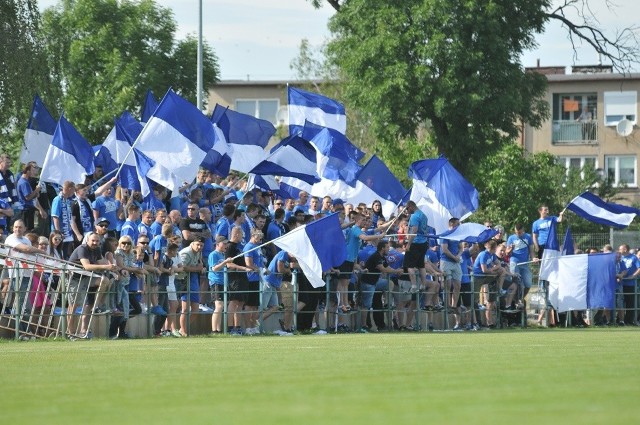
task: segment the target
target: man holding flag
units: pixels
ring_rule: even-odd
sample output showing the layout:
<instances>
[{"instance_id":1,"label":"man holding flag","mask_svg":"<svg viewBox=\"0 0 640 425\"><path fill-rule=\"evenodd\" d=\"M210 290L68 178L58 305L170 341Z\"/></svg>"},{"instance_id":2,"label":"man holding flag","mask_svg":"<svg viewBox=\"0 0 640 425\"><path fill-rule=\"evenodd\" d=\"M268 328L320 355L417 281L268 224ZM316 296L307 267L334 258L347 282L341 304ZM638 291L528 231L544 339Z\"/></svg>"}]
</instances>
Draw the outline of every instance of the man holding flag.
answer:
<instances>
[{"instance_id":1,"label":"man holding flag","mask_svg":"<svg viewBox=\"0 0 640 425\"><path fill-rule=\"evenodd\" d=\"M537 257L541 259L548 239L550 226L552 221L558 223L562 222L563 212L560 213L558 217L549 215L549 209L547 205L543 204L537 209L541 217L532 224L532 237L534 246L537 253Z\"/></svg>"}]
</instances>

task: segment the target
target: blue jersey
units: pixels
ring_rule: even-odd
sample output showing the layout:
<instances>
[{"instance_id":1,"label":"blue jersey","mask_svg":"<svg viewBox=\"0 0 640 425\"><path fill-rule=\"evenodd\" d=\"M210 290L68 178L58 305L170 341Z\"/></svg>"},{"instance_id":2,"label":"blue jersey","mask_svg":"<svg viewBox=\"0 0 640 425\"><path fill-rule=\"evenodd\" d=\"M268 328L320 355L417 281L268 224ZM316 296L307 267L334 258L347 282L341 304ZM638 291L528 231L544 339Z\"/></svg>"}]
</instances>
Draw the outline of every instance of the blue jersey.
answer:
<instances>
[{"instance_id":1,"label":"blue jersey","mask_svg":"<svg viewBox=\"0 0 640 425\"><path fill-rule=\"evenodd\" d=\"M286 251L279 251L274 257L271 261L268 267L269 274L265 276L265 280L274 288L280 288L283 279L283 275L279 273L277 268L278 260L284 263L286 267L290 267L289 266L290 259Z\"/></svg>"},{"instance_id":2,"label":"blue jersey","mask_svg":"<svg viewBox=\"0 0 640 425\"><path fill-rule=\"evenodd\" d=\"M261 249L252 249L259 246L251 242L250 242L245 245L243 249L243 253L245 253L245 257L248 257L253 259L254 266L261 268L264 267L265 263L264 257L262 254ZM260 280L260 276L258 272L253 271L247 273L247 277L250 282L256 282Z\"/></svg>"},{"instance_id":3,"label":"blue jersey","mask_svg":"<svg viewBox=\"0 0 640 425\"><path fill-rule=\"evenodd\" d=\"M73 202L72 198L64 198L61 193L53 199L51 207L51 217L57 217L59 221L60 231L63 236L63 241L68 242L73 240L73 232L71 227L72 215L72 208ZM56 230L52 218L51 223L51 231Z\"/></svg>"},{"instance_id":4,"label":"blue jersey","mask_svg":"<svg viewBox=\"0 0 640 425\"><path fill-rule=\"evenodd\" d=\"M411 232L413 232L414 226L416 235L413 239L413 243L427 243L427 237L425 236L429 234L428 224L428 220L426 216L423 212L418 209L410 217L408 225Z\"/></svg>"},{"instance_id":5,"label":"blue jersey","mask_svg":"<svg viewBox=\"0 0 640 425\"><path fill-rule=\"evenodd\" d=\"M452 263L456 263L456 261L452 259L445 254L442 249L442 244L446 244L449 251L453 256L457 256L460 252L460 241L454 241L446 239L441 239L439 243L441 245L439 249L440 251L440 256L441 260Z\"/></svg>"},{"instance_id":6,"label":"blue jersey","mask_svg":"<svg viewBox=\"0 0 640 425\"><path fill-rule=\"evenodd\" d=\"M627 272L626 276L622 280L622 286L635 286L636 282L636 278L630 278L640 267L640 261L635 255L631 254L626 255L621 257L621 262L624 266L624 268Z\"/></svg>"},{"instance_id":7,"label":"blue jersey","mask_svg":"<svg viewBox=\"0 0 640 425\"><path fill-rule=\"evenodd\" d=\"M463 249L461 255L461 268L462 272L461 283L464 284L471 282L471 277L470 273L472 269L473 265L471 255L469 249Z\"/></svg>"},{"instance_id":8,"label":"blue jersey","mask_svg":"<svg viewBox=\"0 0 640 425\"><path fill-rule=\"evenodd\" d=\"M137 244L137 240L139 236L138 226L131 220L127 219L124 223L122 227L120 232L121 236L128 236L131 238L134 248Z\"/></svg>"},{"instance_id":9,"label":"blue jersey","mask_svg":"<svg viewBox=\"0 0 640 425\"><path fill-rule=\"evenodd\" d=\"M116 230L119 220L117 216L117 212L120 207L120 201L115 200L113 197L99 196L95 200L92 206L93 209L98 212L98 217L102 217L106 218L109 222L108 230Z\"/></svg>"},{"instance_id":10,"label":"blue jersey","mask_svg":"<svg viewBox=\"0 0 640 425\"><path fill-rule=\"evenodd\" d=\"M354 225L349 230L347 234L347 255L346 260L352 262L356 262L361 242L359 237L362 233L362 230L358 226ZM340 241L337 242L340 243Z\"/></svg>"},{"instance_id":11,"label":"blue jersey","mask_svg":"<svg viewBox=\"0 0 640 425\"><path fill-rule=\"evenodd\" d=\"M532 233L537 235L538 241L539 246L545 246L548 238L549 233L549 229L553 221L557 222L557 216L548 216L545 218L541 218L533 222Z\"/></svg>"},{"instance_id":12,"label":"blue jersey","mask_svg":"<svg viewBox=\"0 0 640 425\"><path fill-rule=\"evenodd\" d=\"M533 246L533 242L532 238L529 234L525 233L521 237L516 234L511 235L507 240L507 246L513 245L513 249L511 253L511 259L513 259L517 262L525 262L529 261L530 253L530 247Z\"/></svg>"},{"instance_id":13,"label":"blue jersey","mask_svg":"<svg viewBox=\"0 0 640 425\"><path fill-rule=\"evenodd\" d=\"M486 274L482 271L481 264L485 264L486 267L490 267L495 261L497 257L493 254L486 250L485 250L478 254L473 267L473 272L475 276L481 276Z\"/></svg>"},{"instance_id":14,"label":"blue jersey","mask_svg":"<svg viewBox=\"0 0 640 425\"><path fill-rule=\"evenodd\" d=\"M216 271L215 272L211 270L212 267L223 262L225 259L225 253L214 250L209 254L208 259L208 278L210 286L217 285L224 285L224 270Z\"/></svg>"}]
</instances>

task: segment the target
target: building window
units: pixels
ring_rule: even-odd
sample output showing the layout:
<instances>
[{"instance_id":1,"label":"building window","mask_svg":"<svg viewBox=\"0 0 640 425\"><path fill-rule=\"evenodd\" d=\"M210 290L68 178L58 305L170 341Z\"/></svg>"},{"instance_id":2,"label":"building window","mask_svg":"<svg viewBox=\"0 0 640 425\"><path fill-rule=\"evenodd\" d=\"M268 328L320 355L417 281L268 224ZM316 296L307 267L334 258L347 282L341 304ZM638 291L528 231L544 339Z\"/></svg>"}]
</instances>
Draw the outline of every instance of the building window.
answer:
<instances>
[{"instance_id":1,"label":"building window","mask_svg":"<svg viewBox=\"0 0 640 425\"><path fill-rule=\"evenodd\" d=\"M554 144L571 143L585 143L597 141L597 93L564 93L562 94L553 94L552 117L553 115L552 136L552 140Z\"/></svg>"},{"instance_id":2,"label":"building window","mask_svg":"<svg viewBox=\"0 0 640 425\"><path fill-rule=\"evenodd\" d=\"M637 160L636 156L605 156L605 165L608 179L616 186L620 185L624 185L633 187L637 186L636 170L637 166Z\"/></svg>"},{"instance_id":3,"label":"building window","mask_svg":"<svg viewBox=\"0 0 640 425\"><path fill-rule=\"evenodd\" d=\"M635 124L637 119L637 91L619 91L615 92L604 92L604 122L606 126L616 126L621 120L625 118Z\"/></svg>"},{"instance_id":4,"label":"building window","mask_svg":"<svg viewBox=\"0 0 640 425\"><path fill-rule=\"evenodd\" d=\"M269 121L273 124L277 124L276 116L279 106L279 99L238 99L235 103L235 110L255 117Z\"/></svg>"},{"instance_id":5,"label":"building window","mask_svg":"<svg viewBox=\"0 0 640 425\"><path fill-rule=\"evenodd\" d=\"M597 167L597 158L589 156L575 156L573 157L558 157L558 164L566 168L568 176L570 169L582 170L581 171L580 175L583 180L584 178L584 168L590 168L596 171Z\"/></svg>"}]
</instances>

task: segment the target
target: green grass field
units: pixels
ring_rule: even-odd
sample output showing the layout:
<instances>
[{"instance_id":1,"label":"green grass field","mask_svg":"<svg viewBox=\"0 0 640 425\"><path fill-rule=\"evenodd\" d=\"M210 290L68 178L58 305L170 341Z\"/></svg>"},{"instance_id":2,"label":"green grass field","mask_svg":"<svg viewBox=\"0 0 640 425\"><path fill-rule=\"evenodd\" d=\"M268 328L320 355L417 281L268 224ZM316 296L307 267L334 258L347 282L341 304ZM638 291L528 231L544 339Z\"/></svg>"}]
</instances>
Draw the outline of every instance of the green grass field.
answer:
<instances>
[{"instance_id":1,"label":"green grass field","mask_svg":"<svg viewBox=\"0 0 640 425\"><path fill-rule=\"evenodd\" d=\"M339 423L394 424L434 423L453 424L555 424L633 424L640 419L640 328L614 329L499 331L468 333L370 334L281 337L230 337L112 341L42 341L24 342L4 341L0 343L1 386L0 413L1 423L106 424L216 423L243 424L335 424Z\"/></svg>"}]
</instances>

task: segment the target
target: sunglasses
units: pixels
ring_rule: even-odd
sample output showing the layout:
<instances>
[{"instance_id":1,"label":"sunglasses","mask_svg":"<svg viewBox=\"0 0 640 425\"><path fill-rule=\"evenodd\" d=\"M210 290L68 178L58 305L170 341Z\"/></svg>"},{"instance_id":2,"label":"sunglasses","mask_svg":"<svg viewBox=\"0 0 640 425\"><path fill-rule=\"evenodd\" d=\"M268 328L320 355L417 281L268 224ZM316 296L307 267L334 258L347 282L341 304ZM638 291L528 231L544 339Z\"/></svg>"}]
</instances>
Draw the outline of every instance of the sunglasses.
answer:
<instances>
[{"instance_id":1,"label":"sunglasses","mask_svg":"<svg viewBox=\"0 0 640 425\"><path fill-rule=\"evenodd\" d=\"M149 243L150 242L145 242L139 241L138 244L143 245L148 245Z\"/></svg>"},{"instance_id":2,"label":"sunglasses","mask_svg":"<svg viewBox=\"0 0 640 425\"><path fill-rule=\"evenodd\" d=\"M60 238L53 238L53 241L60 242L63 240Z\"/></svg>"},{"instance_id":3,"label":"sunglasses","mask_svg":"<svg viewBox=\"0 0 640 425\"><path fill-rule=\"evenodd\" d=\"M196 208L194 208L188 207L187 210L196 210Z\"/></svg>"},{"instance_id":4,"label":"sunglasses","mask_svg":"<svg viewBox=\"0 0 640 425\"><path fill-rule=\"evenodd\" d=\"M130 242L128 242L124 241L126 242L122 242L119 244L124 245L132 245L132 243Z\"/></svg>"}]
</instances>

